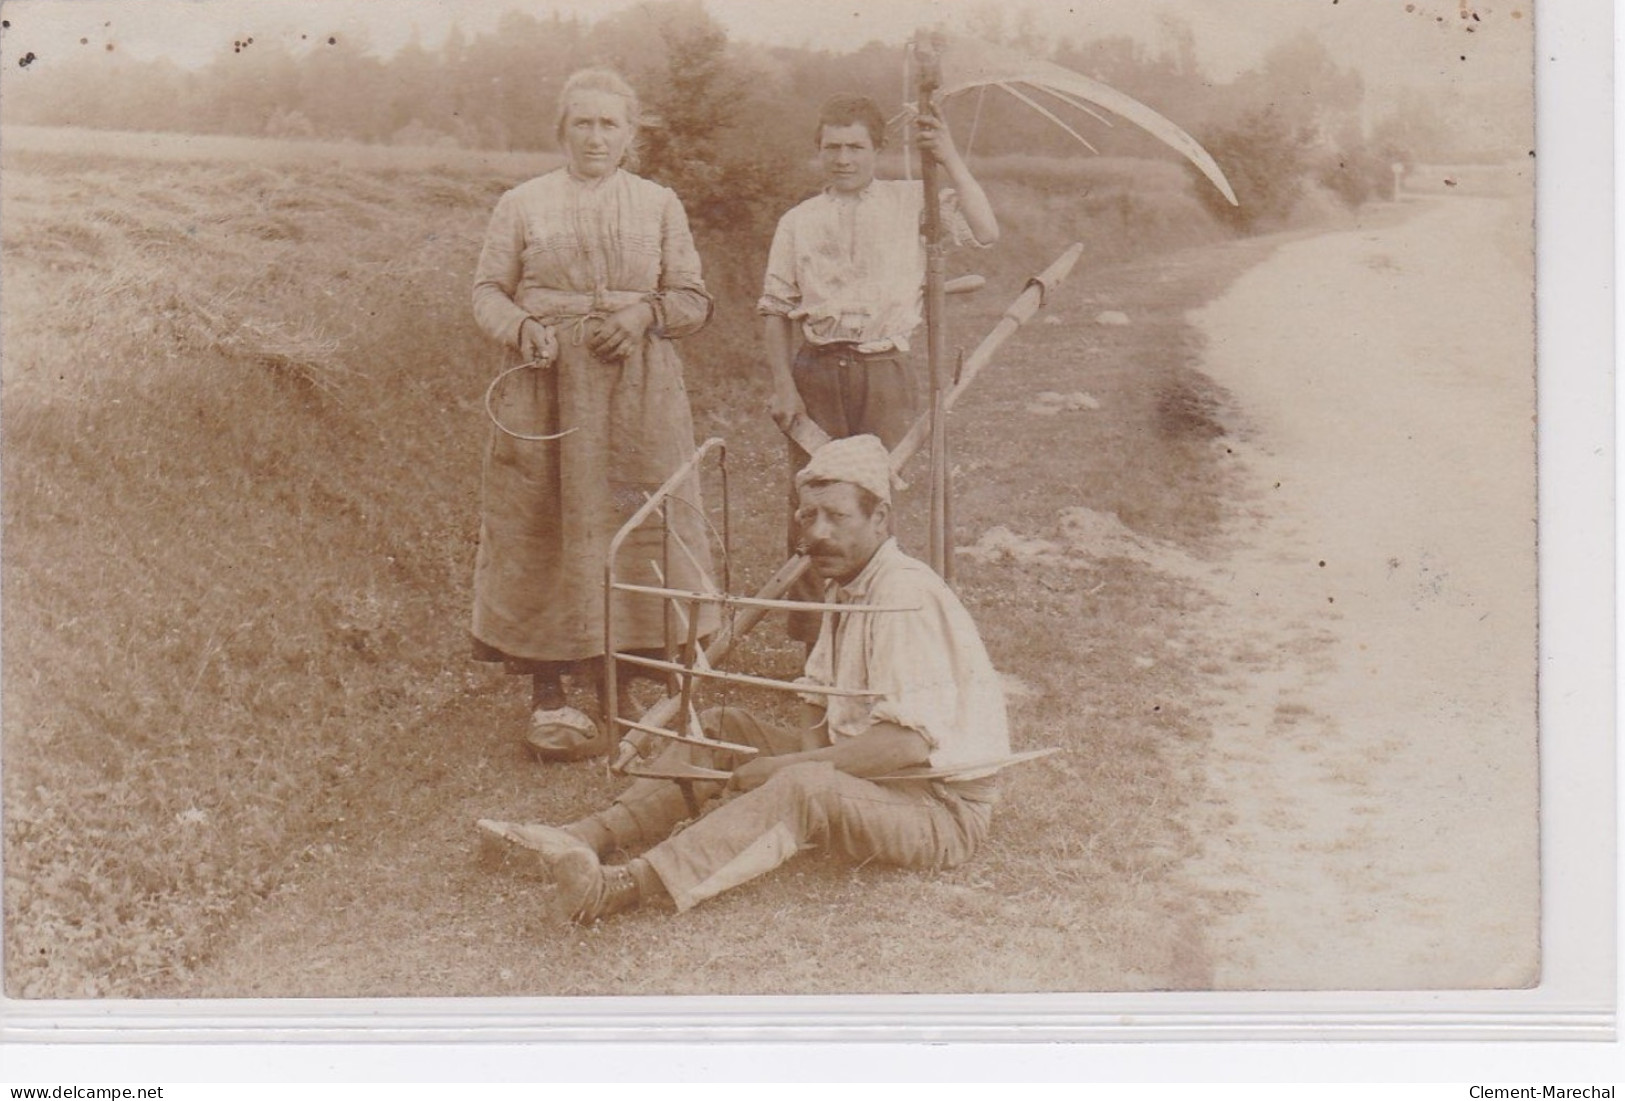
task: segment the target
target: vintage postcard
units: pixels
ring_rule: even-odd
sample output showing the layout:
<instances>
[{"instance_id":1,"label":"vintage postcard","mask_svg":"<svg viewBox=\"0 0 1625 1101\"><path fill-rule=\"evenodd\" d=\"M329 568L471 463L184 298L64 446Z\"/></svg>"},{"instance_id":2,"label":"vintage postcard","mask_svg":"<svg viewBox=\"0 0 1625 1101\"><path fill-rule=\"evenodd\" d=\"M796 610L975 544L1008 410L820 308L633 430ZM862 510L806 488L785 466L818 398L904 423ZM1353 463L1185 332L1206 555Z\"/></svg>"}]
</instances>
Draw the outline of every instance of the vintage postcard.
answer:
<instances>
[{"instance_id":1,"label":"vintage postcard","mask_svg":"<svg viewBox=\"0 0 1625 1101\"><path fill-rule=\"evenodd\" d=\"M1538 664L1534 4L1456 0L1033 3L687 0L9 2L0 7L0 204L4 404L4 993L15 1007L46 1000L1538 990L1543 978Z\"/></svg>"}]
</instances>

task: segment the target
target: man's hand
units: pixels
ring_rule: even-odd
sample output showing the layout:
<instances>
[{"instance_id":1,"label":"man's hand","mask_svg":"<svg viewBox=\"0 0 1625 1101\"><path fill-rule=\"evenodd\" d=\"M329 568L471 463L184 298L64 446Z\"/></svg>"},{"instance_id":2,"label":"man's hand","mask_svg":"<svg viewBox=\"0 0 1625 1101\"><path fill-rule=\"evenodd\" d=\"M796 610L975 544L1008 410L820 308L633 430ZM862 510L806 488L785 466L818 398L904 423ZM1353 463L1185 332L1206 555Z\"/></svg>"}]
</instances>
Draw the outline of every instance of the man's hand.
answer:
<instances>
[{"instance_id":1,"label":"man's hand","mask_svg":"<svg viewBox=\"0 0 1625 1101\"><path fill-rule=\"evenodd\" d=\"M638 302L618 310L587 326L586 342L590 351L599 358L617 361L625 360L641 343L654 318L653 307L645 302Z\"/></svg>"},{"instance_id":2,"label":"man's hand","mask_svg":"<svg viewBox=\"0 0 1625 1101\"><path fill-rule=\"evenodd\" d=\"M950 130L935 116L922 114L915 117L916 139L921 150L951 171L962 164L962 159L954 144Z\"/></svg>"},{"instance_id":3,"label":"man's hand","mask_svg":"<svg viewBox=\"0 0 1625 1101\"><path fill-rule=\"evenodd\" d=\"M804 401L792 381L787 378L781 381L775 380L770 408L770 415L775 424L783 431L788 431L790 424L797 415L805 415L807 411Z\"/></svg>"},{"instance_id":4,"label":"man's hand","mask_svg":"<svg viewBox=\"0 0 1625 1101\"><path fill-rule=\"evenodd\" d=\"M525 361L540 364L551 363L557 356L557 342L553 328L528 317L521 325L519 336L519 351Z\"/></svg>"},{"instance_id":5,"label":"man's hand","mask_svg":"<svg viewBox=\"0 0 1625 1101\"><path fill-rule=\"evenodd\" d=\"M753 759L740 766L733 771L730 787L741 792L751 791L767 782L785 761L765 756Z\"/></svg>"},{"instance_id":6,"label":"man's hand","mask_svg":"<svg viewBox=\"0 0 1625 1101\"><path fill-rule=\"evenodd\" d=\"M790 318L780 315L764 316L764 350L772 387L769 415L780 429L787 432L792 419L798 414L806 414L805 405L795 386L792 368L793 332Z\"/></svg>"},{"instance_id":7,"label":"man's hand","mask_svg":"<svg viewBox=\"0 0 1625 1101\"><path fill-rule=\"evenodd\" d=\"M950 131L940 118L929 115L917 115L914 120L918 142L923 154L933 157L947 172L958 194L960 211L977 242L984 246L995 244L1000 236L996 217L984 191L972 175L953 142Z\"/></svg>"}]
</instances>

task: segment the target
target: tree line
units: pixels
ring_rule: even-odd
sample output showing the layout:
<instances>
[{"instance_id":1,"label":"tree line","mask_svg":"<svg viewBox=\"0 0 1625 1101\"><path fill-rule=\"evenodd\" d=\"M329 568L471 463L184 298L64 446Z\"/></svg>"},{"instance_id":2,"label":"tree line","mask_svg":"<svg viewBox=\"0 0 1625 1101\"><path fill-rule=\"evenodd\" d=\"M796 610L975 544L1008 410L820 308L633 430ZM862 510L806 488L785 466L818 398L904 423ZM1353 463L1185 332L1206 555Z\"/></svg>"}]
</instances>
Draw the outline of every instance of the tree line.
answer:
<instances>
[{"instance_id":1,"label":"tree line","mask_svg":"<svg viewBox=\"0 0 1625 1101\"><path fill-rule=\"evenodd\" d=\"M388 59L376 55L366 42L337 36L301 42L241 40L199 70L94 51L8 73L0 119L8 123L319 139L506 150L552 150L556 100L566 75L588 63L616 66L639 88L656 123L645 133L643 171L678 189L699 227L744 232L784 208L787 190L804 186L817 104L836 91L864 91L894 113L903 99L899 50L873 43L846 53L733 43L697 0L654 0L594 21L508 11L493 31L472 36L455 29L432 50L415 37ZM1317 182L1353 205L1390 192L1392 164L1448 156L1452 128L1426 96L1401 97L1389 116L1367 125L1364 81L1309 34L1278 43L1257 68L1222 84L1203 73L1189 27L1166 20L1156 44L1115 36L1086 41L1050 40L1039 34L1032 9L984 8L966 30L1091 76L1141 100L1194 133L1218 159L1244 202L1239 212L1217 204L1213 211L1245 230L1267 224L1288 210L1306 185ZM1078 153L1070 138L1042 116L1002 95L961 97L952 117L955 133L973 155ZM1132 126L1090 129L1090 138L1107 155L1166 157L1171 152Z\"/></svg>"}]
</instances>

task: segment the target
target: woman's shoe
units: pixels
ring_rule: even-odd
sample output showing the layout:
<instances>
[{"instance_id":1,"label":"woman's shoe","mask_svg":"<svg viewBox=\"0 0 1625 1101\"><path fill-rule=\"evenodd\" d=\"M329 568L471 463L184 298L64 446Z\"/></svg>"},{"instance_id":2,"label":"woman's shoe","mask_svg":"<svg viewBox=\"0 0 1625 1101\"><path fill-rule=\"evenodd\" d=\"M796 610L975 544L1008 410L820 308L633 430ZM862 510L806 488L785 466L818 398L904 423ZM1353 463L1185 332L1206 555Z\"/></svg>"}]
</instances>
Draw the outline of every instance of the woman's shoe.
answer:
<instances>
[{"instance_id":1,"label":"woman's shoe","mask_svg":"<svg viewBox=\"0 0 1625 1101\"><path fill-rule=\"evenodd\" d=\"M609 751L608 740L594 720L578 709L571 707L534 711L524 740L538 759L549 762L564 762L577 761L603 755Z\"/></svg>"}]
</instances>

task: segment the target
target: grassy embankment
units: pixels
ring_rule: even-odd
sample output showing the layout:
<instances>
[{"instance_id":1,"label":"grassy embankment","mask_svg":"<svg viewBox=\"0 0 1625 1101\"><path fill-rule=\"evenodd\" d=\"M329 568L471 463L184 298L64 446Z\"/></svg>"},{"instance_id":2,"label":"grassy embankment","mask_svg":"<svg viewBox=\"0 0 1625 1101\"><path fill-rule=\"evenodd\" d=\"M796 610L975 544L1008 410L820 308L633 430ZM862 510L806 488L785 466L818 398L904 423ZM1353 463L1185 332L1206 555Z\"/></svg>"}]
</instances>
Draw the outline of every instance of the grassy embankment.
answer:
<instances>
[{"instance_id":1,"label":"grassy embankment","mask_svg":"<svg viewBox=\"0 0 1625 1101\"><path fill-rule=\"evenodd\" d=\"M1219 237L1168 165L994 163L981 169L1006 223L1006 243L974 259L994 282L955 322L954 339L972 344L1030 275L1072 238L1090 243L1084 266L1039 323L1019 336L956 418L959 542L992 549L962 562L962 588L1000 666L1014 676L1017 745L1062 745L1070 752L1016 772L988 854L940 877L846 867L815 858L674 922L648 913L585 932L538 929L542 890L530 865L476 849L469 823L477 815L565 819L601 802L615 787L598 766L536 767L520 753L521 687L463 660L484 419L478 402L496 361L467 316L468 277L495 197L547 160L367 164L259 142L203 151L88 134L79 149L8 142L4 163L4 749L6 989L10 996L1000 990L1201 985L1199 921L1173 876L1191 842L1176 825L1203 731L1184 706L1196 674L1179 640L1179 587L1145 558L1079 543L1089 518L1114 513L1140 536L1190 548L1216 516L1218 432L1181 317L1246 257L1226 248L1182 262L1131 261ZM753 588L781 557L782 446L765 420L747 297L760 257L708 257L716 287L730 290L716 326L684 347L700 435L725 434L733 454L735 588ZM795 659L771 625L752 637L744 664L786 673ZM1102 309L1128 312L1131 327L1091 325ZM1055 411L1038 392L1092 399ZM1029 543L986 541L999 524Z\"/></svg>"}]
</instances>

